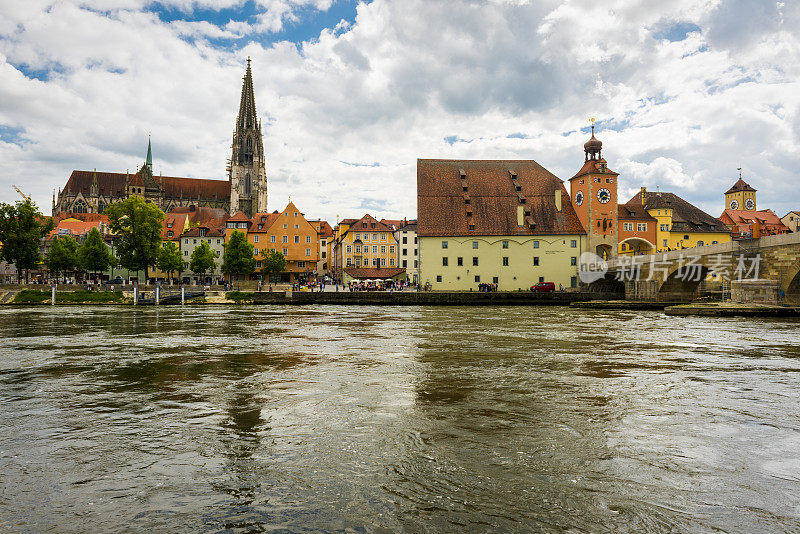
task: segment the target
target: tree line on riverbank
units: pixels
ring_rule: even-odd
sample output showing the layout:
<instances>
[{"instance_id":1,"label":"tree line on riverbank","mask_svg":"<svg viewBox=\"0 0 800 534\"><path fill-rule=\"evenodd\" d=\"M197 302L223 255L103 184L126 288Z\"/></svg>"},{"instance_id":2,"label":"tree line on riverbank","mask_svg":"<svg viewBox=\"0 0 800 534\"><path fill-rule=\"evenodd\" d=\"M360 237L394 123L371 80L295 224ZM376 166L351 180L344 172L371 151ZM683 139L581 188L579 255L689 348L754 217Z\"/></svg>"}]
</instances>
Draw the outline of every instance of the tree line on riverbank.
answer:
<instances>
[{"instance_id":1,"label":"tree line on riverbank","mask_svg":"<svg viewBox=\"0 0 800 534\"><path fill-rule=\"evenodd\" d=\"M68 273L101 273L112 267L121 267L131 271L143 271L148 281L151 267L160 270L171 278L183 270L184 262L178 246L173 242L162 243L162 227L165 213L155 205L136 195L107 206L105 213L108 217L115 253L111 252L97 228L90 230L81 244L71 235L53 236L46 255L42 255L40 245L53 230L53 220L42 214L33 202L28 199L11 204L0 203L0 259L16 266L20 282L23 274L27 284L30 271L46 266L52 277L63 275L65 281ZM224 247L221 271L234 279L253 274L256 270L254 247L241 231L233 231ZM202 241L193 251L189 260L189 269L202 276L216 268L216 256L206 241ZM286 259L280 252L273 250L265 257L261 271L266 277L285 270Z\"/></svg>"}]
</instances>

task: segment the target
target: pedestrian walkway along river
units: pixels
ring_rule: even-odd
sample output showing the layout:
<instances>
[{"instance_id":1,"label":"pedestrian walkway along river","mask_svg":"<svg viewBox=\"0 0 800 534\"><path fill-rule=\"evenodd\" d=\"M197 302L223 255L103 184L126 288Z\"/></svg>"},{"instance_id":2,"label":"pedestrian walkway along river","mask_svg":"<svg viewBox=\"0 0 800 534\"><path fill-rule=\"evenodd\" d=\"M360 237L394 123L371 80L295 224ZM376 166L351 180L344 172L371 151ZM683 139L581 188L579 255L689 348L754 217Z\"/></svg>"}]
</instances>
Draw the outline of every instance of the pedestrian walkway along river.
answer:
<instances>
[{"instance_id":1,"label":"pedestrian walkway along river","mask_svg":"<svg viewBox=\"0 0 800 534\"><path fill-rule=\"evenodd\" d=\"M800 320L669 318L659 312L582 310L559 307L151 307L3 307L0 315L0 532L269 531L562 531L784 531L800 529Z\"/></svg>"}]
</instances>

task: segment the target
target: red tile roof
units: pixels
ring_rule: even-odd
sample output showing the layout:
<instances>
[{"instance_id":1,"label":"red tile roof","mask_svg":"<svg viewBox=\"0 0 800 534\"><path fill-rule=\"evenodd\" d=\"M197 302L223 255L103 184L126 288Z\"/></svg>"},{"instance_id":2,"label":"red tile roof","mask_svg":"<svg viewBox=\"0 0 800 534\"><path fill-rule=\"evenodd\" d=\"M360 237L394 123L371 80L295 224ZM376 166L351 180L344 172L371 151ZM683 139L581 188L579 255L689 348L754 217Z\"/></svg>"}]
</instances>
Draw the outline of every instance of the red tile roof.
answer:
<instances>
[{"instance_id":1,"label":"red tile roof","mask_svg":"<svg viewBox=\"0 0 800 534\"><path fill-rule=\"evenodd\" d=\"M106 223L99 221L83 221L77 220L65 219L58 222L54 228L49 234L47 238L48 240L58 235L62 235L81 236L86 234L93 228L98 228L102 235Z\"/></svg>"},{"instance_id":2,"label":"red tile roof","mask_svg":"<svg viewBox=\"0 0 800 534\"><path fill-rule=\"evenodd\" d=\"M279 217L281 213L256 213L252 219L252 223L247 233L267 233L269 229Z\"/></svg>"},{"instance_id":3,"label":"red tile roof","mask_svg":"<svg viewBox=\"0 0 800 534\"><path fill-rule=\"evenodd\" d=\"M357 279L389 279L405 272L405 268L345 268L343 272L347 273L350 277Z\"/></svg>"},{"instance_id":4,"label":"red tile roof","mask_svg":"<svg viewBox=\"0 0 800 534\"><path fill-rule=\"evenodd\" d=\"M187 216L186 214L181 214L167 213L162 224L162 240L177 240L184 228ZM172 231L172 237L168 237L168 232Z\"/></svg>"},{"instance_id":5,"label":"red tile roof","mask_svg":"<svg viewBox=\"0 0 800 534\"><path fill-rule=\"evenodd\" d=\"M581 234L585 231L573 208L570 197L561 180L532 160L421 160L417 162L418 219L417 231L420 236L527 235ZM524 225L518 226L518 206L524 207ZM562 208L559 212L556 208L555 191L560 191Z\"/></svg>"},{"instance_id":6,"label":"red tile roof","mask_svg":"<svg viewBox=\"0 0 800 534\"><path fill-rule=\"evenodd\" d=\"M617 176L619 174L610 170L606 166L606 162L604 159L594 160L591 159L586 161L578 173L571 178L572 179L588 174L600 173Z\"/></svg>"},{"instance_id":7,"label":"red tile roof","mask_svg":"<svg viewBox=\"0 0 800 534\"><path fill-rule=\"evenodd\" d=\"M180 235L180 237L225 237L224 233L221 229L215 228L211 228L204 226L199 226L190 229ZM203 230L205 230L205 235L201 235Z\"/></svg>"},{"instance_id":8,"label":"red tile roof","mask_svg":"<svg viewBox=\"0 0 800 534\"><path fill-rule=\"evenodd\" d=\"M755 192L756 190L749 185L740 178L725 194L729 194L741 191L750 191Z\"/></svg>"},{"instance_id":9,"label":"red tile roof","mask_svg":"<svg viewBox=\"0 0 800 534\"><path fill-rule=\"evenodd\" d=\"M618 207L618 220L625 220L650 221L655 221L657 220L646 211L645 207L640 204L620 204Z\"/></svg>"},{"instance_id":10,"label":"red tile roof","mask_svg":"<svg viewBox=\"0 0 800 534\"><path fill-rule=\"evenodd\" d=\"M177 198L211 200L223 200L230 197L230 182L226 180L216 180L161 176L154 176L153 179L160 184L166 198ZM144 185L136 173L116 173L74 170L71 175L64 189L74 194L81 192L85 195L89 195L93 179L96 173L99 191L103 196L120 196L125 194L125 187L126 177L131 185Z\"/></svg>"},{"instance_id":11,"label":"red tile roof","mask_svg":"<svg viewBox=\"0 0 800 534\"><path fill-rule=\"evenodd\" d=\"M393 228L379 221L369 214L366 214L360 219L353 222L348 230L342 236L342 238L350 232L388 232L393 233Z\"/></svg>"},{"instance_id":12,"label":"red tile roof","mask_svg":"<svg viewBox=\"0 0 800 534\"><path fill-rule=\"evenodd\" d=\"M242 211L238 211L237 213L230 217L227 221L228 222L251 222L251 219L246 216Z\"/></svg>"},{"instance_id":13,"label":"red tile roof","mask_svg":"<svg viewBox=\"0 0 800 534\"><path fill-rule=\"evenodd\" d=\"M720 219L733 230L734 235L751 234L753 230L752 226L757 221L761 226L761 233L767 235L786 233L791 231L781 220L775 213L768 209L755 211L725 209Z\"/></svg>"}]
</instances>

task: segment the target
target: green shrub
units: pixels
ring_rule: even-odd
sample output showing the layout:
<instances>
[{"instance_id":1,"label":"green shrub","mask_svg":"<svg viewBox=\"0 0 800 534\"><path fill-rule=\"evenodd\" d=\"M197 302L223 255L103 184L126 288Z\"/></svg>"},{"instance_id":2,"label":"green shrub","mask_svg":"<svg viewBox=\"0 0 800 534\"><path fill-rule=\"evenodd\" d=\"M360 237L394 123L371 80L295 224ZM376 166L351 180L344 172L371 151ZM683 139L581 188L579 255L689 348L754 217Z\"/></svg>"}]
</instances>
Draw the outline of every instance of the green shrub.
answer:
<instances>
[{"instance_id":1,"label":"green shrub","mask_svg":"<svg viewBox=\"0 0 800 534\"><path fill-rule=\"evenodd\" d=\"M232 300L238 304L248 302L252 302L254 297L254 292L249 292L234 291L226 293L226 300Z\"/></svg>"}]
</instances>

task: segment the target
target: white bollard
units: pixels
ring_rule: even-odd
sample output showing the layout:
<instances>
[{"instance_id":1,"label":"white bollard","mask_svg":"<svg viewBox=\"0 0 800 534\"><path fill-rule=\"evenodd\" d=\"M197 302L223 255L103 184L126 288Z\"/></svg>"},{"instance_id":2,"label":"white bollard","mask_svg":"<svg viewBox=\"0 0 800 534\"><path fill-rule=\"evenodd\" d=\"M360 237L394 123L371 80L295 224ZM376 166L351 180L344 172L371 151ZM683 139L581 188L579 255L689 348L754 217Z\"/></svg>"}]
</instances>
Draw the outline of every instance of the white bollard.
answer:
<instances>
[{"instance_id":1,"label":"white bollard","mask_svg":"<svg viewBox=\"0 0 800 534\"><path fill-rule=\"evenodd\" d=\"M134 301L134 305L137 305L138 301L138 286L134 286L133 297Z\"/></svg>"},{"instance_id":2,"label":"white bollard","mask_svg":"<svg viewBox=\"0 0 800 534\"><path fill-rule=\"evenodd\" d=\"M160 286L156 286L155 291L155 305L158 306L159 304L160 290Z\"/></svg>"},{"instance_id":3,"label":"white bollard","mask_svg":"<svg viewBox=\"0 0 800 534\"><path fill-rule=\"evenodd\" d=\"M183 285L181 288L181 304L184 305L185 303L185 288Z\"/></svg>"},{"instance_id":4,"label":"white bollard","mask_svg":"<svg viewBox=\"0 0 800 534\"><path fill-rule=\"evenodd\" d=\"M51 305L54 305L56 301L56 285L52 285L51 298Z\"/></svg>"}]
</instances>

